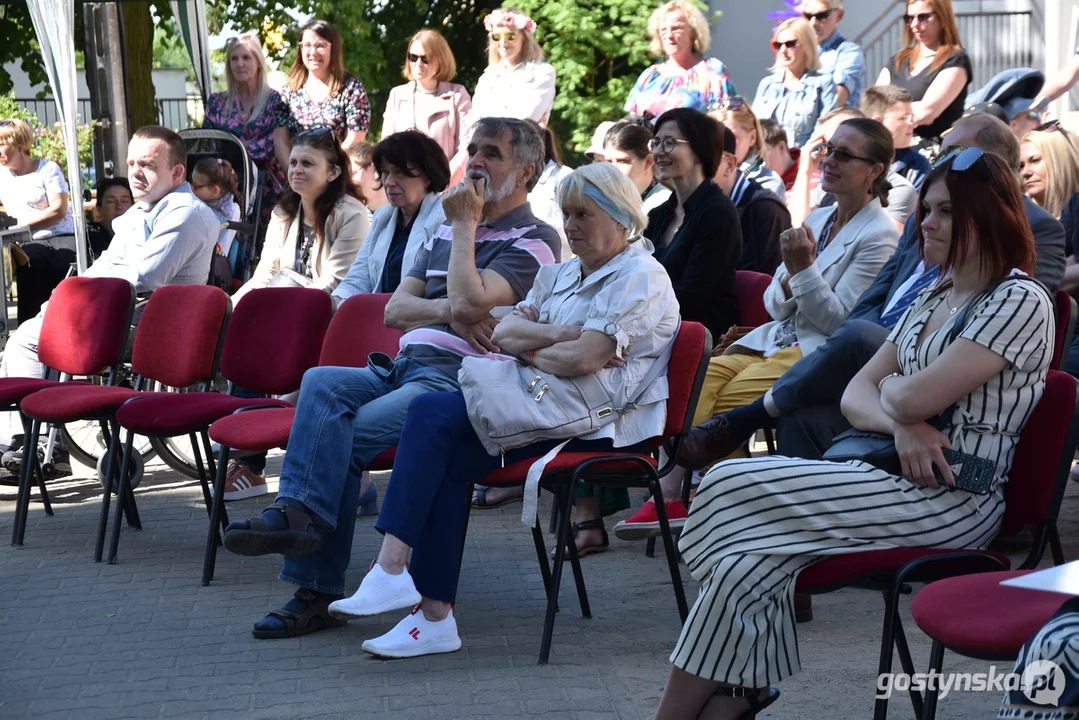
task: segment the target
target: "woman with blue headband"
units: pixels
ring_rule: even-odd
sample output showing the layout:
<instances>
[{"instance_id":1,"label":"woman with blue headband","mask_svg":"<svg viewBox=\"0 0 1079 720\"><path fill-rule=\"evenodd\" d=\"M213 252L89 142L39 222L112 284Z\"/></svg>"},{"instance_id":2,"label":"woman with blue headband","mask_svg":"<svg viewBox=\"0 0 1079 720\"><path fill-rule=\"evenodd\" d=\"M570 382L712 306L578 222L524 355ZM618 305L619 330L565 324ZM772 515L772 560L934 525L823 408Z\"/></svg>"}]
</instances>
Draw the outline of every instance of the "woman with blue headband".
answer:
<instances>
[{"instance_id":1,"label":"woman with blue headband","mask_svg":"<svg viewBox=\"0 0 1079 720\"><path fill-rule=\"evenodd\" d=\"M624 407L648 376L656 378L617 420L569 443L564 451L644 451L648 439L662 434L666 420L667 372L651 373L656 362L666 365L664 350L672 343L680 324L679 308L669 277L641 232L646 224L639 193L630 180L611 164L599 163L580 168L561 182L557 191L566 233L575 257L564 263L542 267L528 296L498 325L492 339L501 352L488 355L484 362L522 362L550 375L564 377L595 376L618 407ZM463 394L455 392L422 394L412 401L400 440L392 475L376 528L385 535L380 553L354 595L330 604L329 613L339 619L354 619L396 610L413 611L385 635L363 642L363 650L380 657L407 657L456 651L461 645L453 611L468 513L468 487L502 465L504 458L488 455L470 422ZM600 497L592 491L577 500L577 543L595 549L609 546L600 511ZM541 456L558 444L554 441L543 441L504 453L505 464Z\"/></svg>"}]
</instances>

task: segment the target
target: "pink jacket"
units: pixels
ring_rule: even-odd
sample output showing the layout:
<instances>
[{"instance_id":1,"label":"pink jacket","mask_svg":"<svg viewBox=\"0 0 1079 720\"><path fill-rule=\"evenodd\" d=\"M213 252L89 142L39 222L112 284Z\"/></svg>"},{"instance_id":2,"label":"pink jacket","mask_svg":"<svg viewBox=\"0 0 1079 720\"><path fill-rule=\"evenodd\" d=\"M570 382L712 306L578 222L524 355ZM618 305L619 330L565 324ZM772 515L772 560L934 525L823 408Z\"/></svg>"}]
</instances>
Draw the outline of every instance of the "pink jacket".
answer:
<instances>
[{"instance_id":1,"label":"pink jacket","mask_svg":"<svg viewBox=\"0 0 1079 720\"><path fill-rule=\"evenodd\" d=\"M389 93L383 122L382 137L405 130L416 129L428 135L440 145L449 160L452 184L459 181L463 176L468 157L467 152L468 140L465 119L471 108L471 96L463 86L454 83L440 82L433 93L426 91L413 80L403 85L395 87Z\"/></svg>"}]
</instances>

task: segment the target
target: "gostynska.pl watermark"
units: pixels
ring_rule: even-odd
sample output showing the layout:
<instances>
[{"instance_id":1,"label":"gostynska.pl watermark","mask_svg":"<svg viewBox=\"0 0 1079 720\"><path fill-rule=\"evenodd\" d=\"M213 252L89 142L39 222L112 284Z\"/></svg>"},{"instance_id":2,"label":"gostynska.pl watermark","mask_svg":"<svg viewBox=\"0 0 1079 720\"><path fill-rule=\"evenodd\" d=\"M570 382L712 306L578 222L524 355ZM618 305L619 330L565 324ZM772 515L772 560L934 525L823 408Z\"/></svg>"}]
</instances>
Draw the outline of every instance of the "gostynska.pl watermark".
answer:
<instances>
[{"instance_id":1,"label":"gostynska.pl watermark","mask_svg":"<svg viewBox=\"0 0 1079 720\"><path fill-rule=\"evenodd\" d=\"M1007 691L1020 691L1036 705L1057 706L1065 687L1065 676L1058 664L1045 660L1039 660L1029 663L1021 674L1011 670L1000 672L994 664L987 672L973 673L940 673L936 672L908 674L904 673L886 673L879 676L877 683L877 699L889 699L894 692L906 692L912 690L916 692L937 691L939 698L943 698L952 692L993 692L1001 694Z\"/></svg>"}]
</instances>

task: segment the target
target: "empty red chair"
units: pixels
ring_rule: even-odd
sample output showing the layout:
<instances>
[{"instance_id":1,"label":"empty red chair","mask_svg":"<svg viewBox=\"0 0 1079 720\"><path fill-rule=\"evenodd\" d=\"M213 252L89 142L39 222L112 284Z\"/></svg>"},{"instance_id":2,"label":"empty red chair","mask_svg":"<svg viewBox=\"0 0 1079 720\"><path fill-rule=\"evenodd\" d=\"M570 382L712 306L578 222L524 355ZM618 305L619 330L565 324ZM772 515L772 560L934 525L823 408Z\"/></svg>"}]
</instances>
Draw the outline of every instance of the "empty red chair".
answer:
<instances>
[{"instance_id":1,"label":"empty red chair","mask_svg":"<svg viewBox=\"0 0 1079 720\"><path fill-rule=\"evenodd\" d=\"M154 291L143 311L136 334L131 363L137 378L134 388L91 385L64 385L39 391L25 398L20 405L24 415L37 421L63 423L87 420L100 422L112 461L105 472L105 487L95 549L95 562L101 561L113 484L120 469L119 430L114 414L129 399L148 394L143 390L152 382L158 382L167 387L186 388L201 384L201 390L210 390L216 377L222 345L231 310L231 301L221 289L207 285L169 285ZM137 518L133 493L129 489L124 493L131 521ZM203 478L204 497L209 511L208 486ZM197 458L199 450L196 444L193 448Z\"/></svg>"},{"instance_id":2,"label":"empty red chair","mask_svg":"<svg viewBox=\"0 0 1079 720\"><path fill-rule=\"evenodd\" d=\"M742 326L758 327L772 321L772 318L765 307L763 297L773 278L766 274L750 271L738 270L736 274L735 283L735 290L738 303L740 322Z\"/></svg>"},{"instance_id":3,"label":"empty red chair","mask_svg":"<svg viewBox=\"0 0 1079 720\"><path fill-rule=\"evenodd\" d=\"M319 360L319 366L364 367L371 352L382 352L393 357L397 355L401 331L386 327L383 320L385 308L392 294L363 294L348 298L335 312L325 336ZM215 479L214 494L223 493L227 465L230 450L262 452L287 446L295 414L295 407L271 408L255 406L241 409L213 423L209 428L209 437L222 448ZM216 558L216 543L212 535L208 540L207 552L208 560L204 569L203 584L207 585L212 579ZM370 470L391 469L395 449L390 449L375 457Z\"/></svg>"},{"instance_id":4,"label":"empty red chair","mask_svg":"<svg viewBox=\"0 0 1079 720\"><path fill-rule=\"evenodd\" d=\"M0 410L17 411L22 400L36 391L58 385L57 380L48 379L61 373L76 376L94 376L109 370L108 384L114 384L118 376L117 369L123 362L135 300L135 288L124 279L71 277L61 282L53 292L45 311L38 343L38 357L47 369L44 378L0 378ZM23 542L32 482L35 475L47 514L52 513L36 453L40 422L24 418L24 454L11 543L20 546Z\"/></svg>"},{"instance_id":5,"label":"empty red chair","mask_svg":"<svg viewBox=\"0 0 1079 720\"><path fill-rule=\"evenodd\" d=\"M1076 381L1068 374L1050 370L1046 389L1021 435L1005 491L1006 507L999 535L1016 536L1027 526L1035 527L1034 543L1021 568L1032 568L1037 565L1047 544L1057 556L1059 545L1055 524L1079 434L1079 418L1076 413ZM928 583L954 576L1009 569L1010 559L996 551L937 548L900 548L855 553L828 558L806 568L797 578L796 591L817 594L853 586L883 593L885 606L879 673L891 673L893 649L897 647L904 670L908 675L915 672L897 609L900 593L909 592L908 583ZM967 620L961 607L949 605L946 614L958 623ZM877 699L874 717L882 719L887 715L887 699ZM912 689L911 696L916 716L922 717L922 696Z\"/></svg>"},{"instance_id":6,"label":"empty red chair","mask_svg":"<svg viewBox=\"0 0 1079 720\"><path fill-rule=\"evenodd\" d=\"M711 354L711 337L700 323L682 321L668 367L669 396L667 402L667 421L662 437L653 439L653 447L666 446L669 462L661 469L653 454L564 452L559 454L546 466L540 485L554 492L558 526L555 548L568 548L583 616L591 616L575 543L569 537L573 487L579 483L628 488L641 487L649 489L655 500L672 583L680 616L683 622L689 613L679 570L679 558L667 519L659 479L676 465L683 436L688 432ZM533 536L548 599L539 661L542 665L548 662L565 552L555 552L553 571L549 565L538 520L533 527ZM493 487L521 486L534 459L513 463L486 476L480 483Z\"/></svg>"},{"instance_id":7,"label":"empty red chair","mask_svg":"<svg viewBox=\"0 0 1079 720\"><path fill-rule=\"evenodd\" d=\"M253 291L242 298L232 314L221 354L221 374L229 381L231 389L242 387L254 393L271 396L288 394L298 389L304 373L316 363L332 310L332 300L326 291L304 288L266 288ZM262 398L242 398L218 392L193 392L189 393L171 393L131 399L116 411L116 420L121 427L148 437L191 436L193 447L201 440L209 466L204 469L198 452L195 457L204 482L216 473L207 430L213 422L243 407L258 405L289 406L287 402ZM209 533L217 537L216 519L224 520L221 491L214 496ZM109 558L110 563L115 560L120 530L118 510L117 521L113 524ZM120 473L121 492L128 482L127 473ZM125 445L125 456L131 452L130 438Z\"/></svg>"}]
</instances>

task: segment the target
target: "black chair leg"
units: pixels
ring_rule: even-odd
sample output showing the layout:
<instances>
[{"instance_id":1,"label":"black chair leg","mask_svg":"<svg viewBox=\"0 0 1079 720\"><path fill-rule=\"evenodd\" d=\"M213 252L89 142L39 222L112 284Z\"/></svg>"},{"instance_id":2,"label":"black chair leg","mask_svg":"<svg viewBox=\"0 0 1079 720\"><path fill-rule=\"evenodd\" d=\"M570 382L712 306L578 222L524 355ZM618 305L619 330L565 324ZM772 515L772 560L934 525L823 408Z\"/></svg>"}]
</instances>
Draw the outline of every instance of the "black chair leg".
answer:
<instances>
[{"instance_id":1,"label":"black chair leg","mask_svg":"<svg viewBox=\"0 0 1079 720\"><path fill-rule=\"evenodd\" d=\"M662 490L657 479L651 481L650 489L656 504L657 514L666 555L679 613L683 624L688 616L688 608L679 568L679 555L673 539L662 495Z\"/></svg>"},{"instance_id":2,"label":"black chair leg","mask_svg":"<svg viewBox=\"0 0 1079 720\"><path fill-rule=\"evenodd\" d=\"M900 658L902 668L907 675L913 677L916 671L913 662L903 628L902 622L896 613L895 640L896 648ZM908 692L910 697L916 718L921 717L923 706L923 695L912 686Z\"/></svg>"},{"instance_id":3,"label":"black chair leg","mask_svg":"<svg viewBox=\"0 0 1079 720\"><path fill-rule=\"evenodd\" d=\"M559 595L561 575L563 568L564 552L556 552L554 558L550 591L549 593L539 659L539 664L548 664L553 635L557 600ZM559 505L559 523L556 548L565 548L570 539L570 494L568 490L557 490L555 494L556 501Z\"/></svg>"},{"instance_id":4,"label":"black chair leg","mask_svg":"<svg viewBox=\"0 0 1079 720\"><path fill-rule=\"evenodd\" d=\"M927 688L924 702L921 714L918 716L923 720L935 720L938 694L935 684ZM942 670L945 647L938 641L934 640L930 656L930 674L939 677Z\"/></svg>"},{"instance_id":5,"label":"black chair leg","mask_svg":"<svg viewBox=\"0 0 1079 720\"><path fill-rule=\"evenodd\" d=\"M129 430L122 457L117 496L117 508L113 523L108 560L108 564L115 564L121 528L121 516L130 509L134 511L134 499L130 489L129 474L134 438L134 433ZM116 441L120 439L119 433Z\"/></svg>"},{"instance_id":6,"label":"black chair leg","mask_svg":"<svg viewBox=\"0 0 1079 720\"><path fill-rule=\"evenodd\" d=\"M532 531L534 543L540 568L541 575L544 587L545 595L550 596L551 580L551 574L550 563L546 553L546 549L544 544L542 531L538 517Z\"/></svg>"},{"instance_id":7,"label":"black chair leg","mask_svg":"<svg viewBox=\"0 0 1079 720\"><path fill-rule=\"evenodd\" d=\"M564 547L562 551L568 553L583 618L591 619L590 603L589 603L578 552L575 539L571 532L569 541ZM568 489L568 493L572 494L572 489Z\"/></svg>"},{"instance_id":8,"label":"black chair leg","mask_svg":"<svg viewBox=\"0 0 1079 720\"><path fill-rule=\"evenodd\" d=\"M36 451L33 455L35 475L36 481L45 511L48 516L53 516L54 514L51 503L45 483L45 479L42 465L37 459Z\"/></svg>"},{"instance_id":9,"label":"black chair leg","mask_svg":"<svg viewBox=\"0 0 1079 720\"><path fill-rule=\"evenodd\" d=\"M769 427L764 427L763 431L766 443L767 449L769 455L776 455L777 453L773 430Z\"/></svg>"},{"instance_id":10,"label":"black chair leg","mask_svg":"<svg viewBox=\"0 0 1079 720\"><path fill-rule=\"evenodd\" d=\"M28 514L31 490L36 454L37 435L40 428L40 423L36 421L31 422L24 418L23 422L24 436L23 454L24 458L20 471L20 477L11 544L15 546L22 546L24 539L26 522ZM33 449L33 456L27 456L28 449Z\"/></svg>"},{"instance_id":11,"label":"black chair leg","mask_svg":"<svg viewBox=\"0 0 1079 720\"><path fill-rule=\"evenodd\" d=\"M208 531L204 559L202 585L207 586L213 578L218 545L222 544L222 540L218 530L221 525L224 511L224 489L230 448L222 446L214 482L211 510L209 514Z\"/></svg>"},{"instance_id":12,"label":"black chair leg","mask_svg":"<svg viewBox=\"0 0 1079 720\"><path fill-rule=\"evenodd\" d=\"M1065 560L1058 531L1055 522L1049 525L1048 531L1051 554L1055 565L1061 565L1065 563Z\"/></svg>"},{"instance_id":13,"label":"black chair leg","mask_svg":"<svg viewBox=\"0 0 1079 720\"><path fill-rule=\"evenodd\" d=\"M653 558L655 553L656 540L655 536L647 539L646 544L646 557Z\"/></svg>"},{"instance_id":14,"label":"black chair leg","mask_svg":"<svg viewBox=\"0 0 1079 720\"><path fill-rule=\"evenodd\" d=\"M101 427L108 460L106 464L105 481L95 547L94 561L101 563L108 524L108 516L114 484L118 475L120 462L119 449L120 445L118 441L120 434L118 425L101 421Z\"/></svg>"},{"instance_id":15,"label":"black chair leg","mask_svg":"<svg viewBox=\"0 0 1079 720\"><path fill-rule=\"evenodd\" d=\"M891 594L884 592L885 607L878 673L878 677L892 672L893 652L895 645L895 638L898 615L897 599L898 591ZM874 712L874 720L886 720L888 707L888 698L876 698Z\"/></svg>"}]
</instances>

